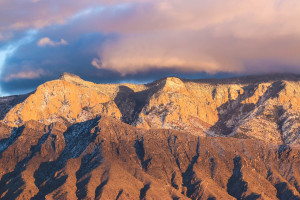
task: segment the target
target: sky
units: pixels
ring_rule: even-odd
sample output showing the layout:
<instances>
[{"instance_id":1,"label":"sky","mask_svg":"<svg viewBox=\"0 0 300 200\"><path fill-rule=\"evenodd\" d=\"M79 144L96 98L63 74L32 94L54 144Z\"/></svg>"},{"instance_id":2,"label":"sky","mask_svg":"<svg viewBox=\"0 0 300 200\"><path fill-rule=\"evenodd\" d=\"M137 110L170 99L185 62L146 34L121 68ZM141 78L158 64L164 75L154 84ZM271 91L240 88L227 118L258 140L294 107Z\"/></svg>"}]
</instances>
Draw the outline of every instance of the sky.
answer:
<instances>
[{"instance_id":1,"label":"sky","mask_svg":"<svg viewBox=\"0 0 300 200\"><path fill-rule=\"evenodd\" d=\"M187 78L228 77L249 74L276 73L300 73L300 0L249 0L245 1L235 0L82 0L0 0L0 96L24 93L34 90L41 83L58 78L61 73L68 72L76 74L84 79L100 83L129 82L140 83L147 82L167 76L177 76Z\"/></svg>"}]
</instances>

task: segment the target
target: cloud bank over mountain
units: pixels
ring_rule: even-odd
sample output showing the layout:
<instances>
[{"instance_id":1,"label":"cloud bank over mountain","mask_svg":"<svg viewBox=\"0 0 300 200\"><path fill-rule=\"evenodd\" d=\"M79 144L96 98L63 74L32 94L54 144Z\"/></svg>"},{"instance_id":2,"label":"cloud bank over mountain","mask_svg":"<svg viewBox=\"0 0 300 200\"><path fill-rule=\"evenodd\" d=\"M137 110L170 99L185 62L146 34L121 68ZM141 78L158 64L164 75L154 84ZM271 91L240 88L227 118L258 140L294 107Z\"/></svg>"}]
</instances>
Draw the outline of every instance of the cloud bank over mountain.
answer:
<instances>
[{"instance_id":1,"label":"cloud bank over mountain","mask_svg":"<svg viewBox=\"0 0 300 200\"><path fill-rule=\"evenodd\" d=\"M171 1L147 0L110 1L102 0L57 1L29 1L5 0L0 2L0 62L0 79L2 90L7 91L19 87L15 82L29 81L28 76L23 76L35 71L34 79L42 81L50 79L65 71L73 72L88 78L95 78L125 79L139 77L143 74L148 74L148 78L156 74L180 73L186 74L204 72L210 74L221 73L242 74L285 72L300 73L300 28L298 24L300 17L300 2L296 0L267 0L262 2L258 0L243 1L233 0L224 1L218 0L175 0ZM30 31L37 32L20 45L15 46L28 37ZM12 48L13 52L8 50Z\"/></svg>"}]
</instances>

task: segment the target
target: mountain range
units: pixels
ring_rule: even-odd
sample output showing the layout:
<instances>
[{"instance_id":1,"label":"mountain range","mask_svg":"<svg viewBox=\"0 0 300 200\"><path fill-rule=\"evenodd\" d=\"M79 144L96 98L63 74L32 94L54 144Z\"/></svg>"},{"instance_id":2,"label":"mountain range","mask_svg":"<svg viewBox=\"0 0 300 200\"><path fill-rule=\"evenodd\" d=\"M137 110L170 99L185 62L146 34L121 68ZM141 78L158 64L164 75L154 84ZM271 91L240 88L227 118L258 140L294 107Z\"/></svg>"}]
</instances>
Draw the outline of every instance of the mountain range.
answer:
<instances>
[{"instance_id":1,"label":"mountain range","mask_svg":"<svg viewBox=\"0 0 300 200\"><path fill-rule=\"evenodd\" d=\"M28 94L0 98L0 199L173 199L203 199L207 200L220 199L239 199L252 200L261 199L300 200L300 74L277 74L217 79L206 79L192 80L169 77L146 84L97 84L83 80L74 74L64 73L59 79L47 82L41 85L34 91Z\"/></svg>"}]
</instances>

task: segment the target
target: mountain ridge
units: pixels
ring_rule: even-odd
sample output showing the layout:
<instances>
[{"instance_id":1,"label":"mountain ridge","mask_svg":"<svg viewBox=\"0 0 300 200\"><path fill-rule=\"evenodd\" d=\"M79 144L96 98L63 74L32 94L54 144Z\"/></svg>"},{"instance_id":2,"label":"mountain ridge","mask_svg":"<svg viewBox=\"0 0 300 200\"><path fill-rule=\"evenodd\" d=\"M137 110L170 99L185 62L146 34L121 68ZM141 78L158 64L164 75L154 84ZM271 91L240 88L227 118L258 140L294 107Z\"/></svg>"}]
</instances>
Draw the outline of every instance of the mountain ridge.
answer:
<instances>
[{"instance_id":1,"label":"mountain ridge","mask_svg":"<svg viewBox=\"0 0 300 200\"><path fill-rule=\"evenodd\" d=\"M64 72L58 80L47 82L38 87L36 91L29 95L24 101L5 109L6 113L2 110L2 121L12 126L19 126L29 120L36 120L46 124L58 121L72 123L86 121L99 115L113 117L134 126L148 129L155 128L163 128L187 131L192 134L206 136L233 136L254 137L276 143L299 144L300 110L300 76L288 74L270 75L259 76L257 81L253 82L256 76L251 76L239 78L221 79L220 81L212 80L188 80L175 77L169 77L147 84L97 84L83 80L78 76ZM262 121L266 126L261 127ZM265 129L267 125L270 130Z\"/></svg>"},{"instance_id":2,"label":"mountain ridge","mask_svg":"<svg viewBox=\"0 0 300 200\"><path fill-rule=\"evenodd\" d=\"M37 200L46 199L87 199L146 200L150 199L165 200L221 200L225 199L252 200L300 200L300 194L300 79L281 79L273 78L271 82L261 78L255 82L237 82L239 78L221 83L214 83L184 80L176 77L170 77L147 84L97 84L83 80L77 75L65 73L57 80L50 81L41 85L33 92L26 95L0 98L0 162L0 200L23 199Z\"/></svg>"}]
</instances>

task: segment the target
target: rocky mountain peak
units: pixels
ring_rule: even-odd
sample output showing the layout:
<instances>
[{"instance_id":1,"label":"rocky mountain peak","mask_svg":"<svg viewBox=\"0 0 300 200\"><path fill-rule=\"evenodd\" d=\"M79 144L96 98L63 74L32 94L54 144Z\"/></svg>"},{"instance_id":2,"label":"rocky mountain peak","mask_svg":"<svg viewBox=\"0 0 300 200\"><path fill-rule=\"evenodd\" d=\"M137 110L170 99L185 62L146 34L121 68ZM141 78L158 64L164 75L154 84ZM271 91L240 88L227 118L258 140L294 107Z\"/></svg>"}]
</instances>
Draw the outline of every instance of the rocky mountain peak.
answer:
<instances>
[{"instance_id":1,"label":"rocky mountain peak","mask_svg":"<svg viewBox=\"0 0 300 200\"><path fill-rule=\"evenodd\" d=\"M66 72L65 72L61 74L58 80L63 81L65 81L76 84L77 85L81 85L87 87L89 87L95 84L90 82L89 82L82 79L78 76L74 74Z\"/></svg>"},{"instance_id":2,"label":"rocky mountain peak","mask_svg":"<svg viewBox=\"0 0 300 200\"><path fill-rule=\"evenodd\" d=\"M102 115L114 117L120 119L121 115L120 112L112 99L107 95L95 88L95 84L83 80L78 76L67 73L64 73L60 78L60 79L47 82L39 86L35 92L30 95L26 99L9 110L3 120L6 123L11 126L22 126L26 121L35 120L48 125L55 122L70 123L82 122L87 120L92 119L98 115Z\"/></svg>"},{"instance_id":3,"label":"rocky mountain peak","mask_svg":"<svg viewBox=\"0 0 300 200\"><path fill-rule=\"evenodd\" d=\"M182 80L176 77L169 77L165 79L164 78L163 84L163 88L161 89L165 92L177 92L186 94L188 93L184 83L183 84Z\"/></svg>"},{"instance_id":4,"label":"rocky mountain peak","mask_svg":"<svg viewBox=\"0 0 300 200\"><path fill-rule=\"evenodd\" d=\"M184 83L181 81L182 80L176 77L167 77L165 80L165 87L176 88L180 87L184 87Z\"/></svg>"},{"instance_id":5,"label":"rocky mountain peak","mask_svg":"<svg viewBox=\"0 0 300 200\"><path fill-rule=\"evenodd\" d=\"M179 78L173 77L169 77L164 80L164 90L169 91L179 91L183 89L187 90L186 89L184 84Z\"/></svg>"},{"instance_id":6,"label":"rocky mountain peak","mask_svg":"<svg viewBox=\"0 0 300 200\"><path fill-rule=\"evenodd\" d=\"M61 74L59 78L61 80L79 80L77 79L82 80L80 77L74 74L66 72L65 72Z\"/></svg>"}]
</instances>

